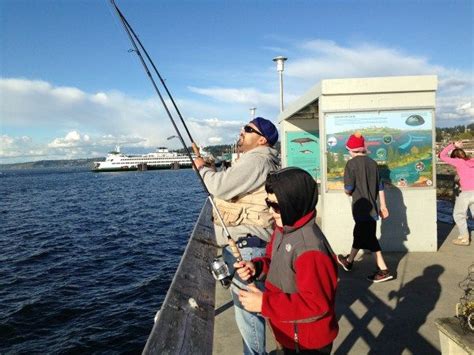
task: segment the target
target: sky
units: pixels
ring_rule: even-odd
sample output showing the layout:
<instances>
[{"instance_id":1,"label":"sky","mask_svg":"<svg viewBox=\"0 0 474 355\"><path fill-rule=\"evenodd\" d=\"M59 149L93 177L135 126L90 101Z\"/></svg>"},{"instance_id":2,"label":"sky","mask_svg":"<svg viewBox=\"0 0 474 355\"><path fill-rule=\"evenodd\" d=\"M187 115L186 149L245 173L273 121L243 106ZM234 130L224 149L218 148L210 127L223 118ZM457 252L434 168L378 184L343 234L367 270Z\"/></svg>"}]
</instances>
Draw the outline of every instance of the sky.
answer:
<instances>
[{"instance_id":1,"label":"sky","mask_svg":"<svg viewBox=\"0 0 474 355\"><path fill-rule=\"evenodd\" d=\"M116 0L117 4L140 39L168 86L194 140L200 145L231 144L236 140L241 127L252 118L250 108L256 107L256 115L276 121L279 113L279 81L273 57L282 55L288 58L283 75L285 107L323 79L408 75L438 75L436 126L447 127L474 122L474 77L473 2L469 0L216 0ZM129 51L132 46L108 0L0 0L0 164L42 160L103 157L118 144L124 153L146 153L160 145L173 149L182 147L179 139L171 138L176 132L136 54ZM178 122L179 128L188 144L187 134ZM172 110L173 118L179 120Z\"/></svg>"}]
</instances>

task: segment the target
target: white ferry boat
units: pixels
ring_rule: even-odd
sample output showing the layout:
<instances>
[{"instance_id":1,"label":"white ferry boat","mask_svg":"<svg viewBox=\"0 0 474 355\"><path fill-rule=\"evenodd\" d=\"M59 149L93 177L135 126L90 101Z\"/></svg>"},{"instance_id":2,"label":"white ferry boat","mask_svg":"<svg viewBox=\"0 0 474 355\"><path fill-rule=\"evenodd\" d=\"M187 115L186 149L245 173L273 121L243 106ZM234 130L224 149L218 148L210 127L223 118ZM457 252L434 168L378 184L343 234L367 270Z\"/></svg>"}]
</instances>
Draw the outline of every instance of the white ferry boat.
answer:
<instances>
[{"instance_id":1,"label":"white ferry boat","mask_svg":"<svg viewBox=\"0 0 474 355\"><path fill-rule=\"evenodd\" d=\"M120 152L120 148L118 145L115 150L116 151L109 152L105 161L99 162L95 162L92 170L96 172L119 171L147 170L166 169L171 169L188 168L192 167L192 163L187 155L175 152L171 152L165 147L158 147L155 152L142 155L126 155ZM193 153L192 156L194 158Z\"/></svg>"}]
</instances>

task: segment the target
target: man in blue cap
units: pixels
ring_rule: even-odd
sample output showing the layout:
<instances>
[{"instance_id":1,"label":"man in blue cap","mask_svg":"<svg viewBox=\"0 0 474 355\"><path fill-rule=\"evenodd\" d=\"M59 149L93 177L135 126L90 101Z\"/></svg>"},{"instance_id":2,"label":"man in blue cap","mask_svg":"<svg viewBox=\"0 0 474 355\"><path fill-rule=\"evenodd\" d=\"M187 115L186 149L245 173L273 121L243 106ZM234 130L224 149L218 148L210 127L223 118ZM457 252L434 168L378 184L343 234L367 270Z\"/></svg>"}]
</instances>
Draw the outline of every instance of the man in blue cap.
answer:
<instances>
[{"instance_id":1,"label":"man in blue cap","mask_svg":"<svg viewBox=\"0 0 474 355\"><path fill-rule=\"evenodd\" d=\"M241 156L230 168L217 172L206 166L203 158L196 158L195 163L209 191L212 195L231 237L235 240L243 259L247 260L264 255L266 244L270 237L274 220L265 201L265 182L268 174L279 168L278 152L272 147L278 141L278 130L272 122L262 117L257 117L243 127L240 134L238 145ZM236 321L243 339L243 354L266 354L265 343L265 319L256 313L246 311L238 299L238 289L233 284L231 290L234 303ZM231 270L235 261L229 246L223 228L214 211L214 223L216 238L219 245L224 247L223 256ZM242 288L246 288L246 283L235 276L233 281ZM256 286L263 290L263 282L255 282Z\"/></svg>"}]
</instances>

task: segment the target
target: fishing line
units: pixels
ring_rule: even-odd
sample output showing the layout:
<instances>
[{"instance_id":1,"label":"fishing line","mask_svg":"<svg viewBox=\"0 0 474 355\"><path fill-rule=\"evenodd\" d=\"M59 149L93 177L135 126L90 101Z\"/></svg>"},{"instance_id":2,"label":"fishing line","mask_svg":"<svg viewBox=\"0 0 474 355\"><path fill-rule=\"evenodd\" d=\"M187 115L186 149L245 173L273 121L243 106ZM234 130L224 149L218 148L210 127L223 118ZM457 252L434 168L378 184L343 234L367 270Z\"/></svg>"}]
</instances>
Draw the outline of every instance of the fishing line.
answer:
<instances>
[{"instance_id":1,"label":"fishing line","mask_svg":"<svg viewBox=\"0 0 474 355\"><path fill-rule=\"evenodd\" d=\"M137 36L124 16L116 4L114 0L110 0L121 23L131 42L133 47L132 51L136 53L162 104L180 140L188 156L192 163L192 165L202 184L208 196L208 199L216 213L219 220L223 228L233 255L236 259L237 262L242 261L243 259L235 242L232 238L223 220L222 216L214 202L212 197L202 177L199 172L190 152L179 129L176 124L166 103L153 77L139 48L142 48L148 60L153 67L162 84L169 96L184 126L193 145L195 146L195 144L174 101L161 76Z\"/></svg>"},{"instance_id":2,"label":"fishing line","mask_svg":"<svg viewBox=\"0 0 474 355\"><path fill-rule=\"evenodd\" d=\"M148 61L151 65L154 71L159 79L169 98L172 103L175 110L179 117L182 124L186 131L191 142L195 144L194 140L191 135L178 107L177 106L172 95L171 94L164 80L160 74L157 68L137 35L126 19L117 7L116 8L120 17L128 28L145 55Z\"/></svg>"}]
</instances>

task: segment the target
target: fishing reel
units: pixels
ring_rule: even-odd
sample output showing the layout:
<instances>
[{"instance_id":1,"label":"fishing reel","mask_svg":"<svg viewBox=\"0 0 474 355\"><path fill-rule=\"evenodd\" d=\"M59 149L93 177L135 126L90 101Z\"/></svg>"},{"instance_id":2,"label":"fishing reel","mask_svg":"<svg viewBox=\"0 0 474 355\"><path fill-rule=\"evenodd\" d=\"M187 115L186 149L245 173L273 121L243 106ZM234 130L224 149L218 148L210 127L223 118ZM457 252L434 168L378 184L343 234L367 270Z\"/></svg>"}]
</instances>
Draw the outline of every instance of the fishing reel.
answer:
<instances>
[{"instance_id":1,"label":"fishing reel","mask_svg":"<svg viewBox=\"0 0 474 355\"><path fill-rule=\"evenodd\" d=\"M221 284L225 289L229 288L232 282L233 275L231 274L228 266L225 262L221 254L220 256L218 256L212 261L211 266L211 272L214 278L221 283Z\"/></svg>"}]
</instances>

